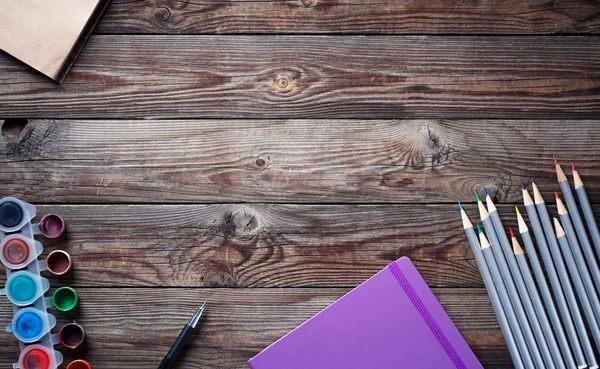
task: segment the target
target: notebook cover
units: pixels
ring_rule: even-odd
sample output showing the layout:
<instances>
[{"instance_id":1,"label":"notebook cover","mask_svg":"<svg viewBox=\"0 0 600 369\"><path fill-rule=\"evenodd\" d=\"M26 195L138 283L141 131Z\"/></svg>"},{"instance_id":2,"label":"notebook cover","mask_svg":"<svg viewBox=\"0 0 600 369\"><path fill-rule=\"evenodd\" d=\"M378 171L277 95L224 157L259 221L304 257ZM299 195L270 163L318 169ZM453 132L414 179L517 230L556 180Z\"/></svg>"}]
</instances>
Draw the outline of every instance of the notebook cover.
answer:
<instances>
[{"instance_id":1,"label":"notebook cover","mask_svg":"<svg viewBox=\"0 0 600 369\"><path fill-rule=\"evenodd\" d=\"M483 368L478 360L409 259L404 257L391 264L352 291L248 361L250 369L375 369L426 368L444 369L449 368L470 369Z\"/></svg>"},{"instance_id":2,"label":"notebook cover","mask_svg":"<svg viewBox=\"0 0 600 369\"><path fill-rule=\"evenodd\" d=\"M16 1L0 0L0 6L4 10L0 15L0 49L4 51L41 72L54 80L61 82L64 78L101 15L107 7L109 0L22 0Z\"/></svg>"}]
</instances>

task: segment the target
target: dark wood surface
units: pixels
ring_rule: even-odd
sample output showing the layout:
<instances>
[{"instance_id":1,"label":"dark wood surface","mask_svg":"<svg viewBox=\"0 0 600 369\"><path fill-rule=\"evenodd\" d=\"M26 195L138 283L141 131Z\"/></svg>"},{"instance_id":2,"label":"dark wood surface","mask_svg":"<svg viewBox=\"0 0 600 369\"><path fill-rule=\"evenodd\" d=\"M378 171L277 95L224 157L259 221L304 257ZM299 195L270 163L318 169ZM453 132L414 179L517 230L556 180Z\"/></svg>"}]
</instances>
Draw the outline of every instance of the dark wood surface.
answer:
<instances>
[{"instance_id":1,"label":"dark wood surface","mask_svg":"<svg viewBox=\"0 0 600 369\"><path fill-rule=\"evenodd\" d=\"M521 203L519 181L534 176L549 204L557 187L551 156L576 161L594 204L600 204L600 128L600 4L596 1L440 1L432 3L409 1L233 1L115 0L62 85L55 84L6 55L0 53L0 185L2 196L15 195L38 205L38 217L49 212L62 213L69 225L64 238L43 241L46 253L62 247L73 255L74 269L69 276L51 278L52 287L73 285L81 295L81 307L73 313L56 315L60 324L74 319L88 329L87 345L77 352L61 349L67 359L86 358L95 368L155 368L199 302L210 301L198 335L193 338L177 368L245 369L247 360L398 257L410 256L485 368L511 368L506 347L462 229L456 202L462 201L473 220L478 218L472 195L486 185L496 199L506 226L515 226L514 206ZM9 367L18 357L17 341L7 334L1 334L0 367ZM5 299L0 299L0 325L9 325L12 314Z\"/></svg>"}]
</instances>

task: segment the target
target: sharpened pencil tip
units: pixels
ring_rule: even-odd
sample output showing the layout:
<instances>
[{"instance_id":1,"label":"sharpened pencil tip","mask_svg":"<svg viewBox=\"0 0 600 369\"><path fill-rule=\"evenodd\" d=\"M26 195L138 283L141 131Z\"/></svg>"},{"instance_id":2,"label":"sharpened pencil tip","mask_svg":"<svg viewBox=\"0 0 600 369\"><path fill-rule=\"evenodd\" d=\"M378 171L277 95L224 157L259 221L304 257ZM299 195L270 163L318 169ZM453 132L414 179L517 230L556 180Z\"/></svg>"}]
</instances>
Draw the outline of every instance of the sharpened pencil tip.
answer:
<instances>
[{"instance_id":1,"label":"sharpened pencil tip","mask_svg":"<svg viewBox=\"0 0 600 369\"><path fill-rule=\"evenodd\" d=\"M483 188L484 196L486 199L489 195L489 192L487 190L485 186Z\"/></svg>"},{"instance_id":2,"label":"sharpened pencil tip","mask_svg":"<svg viewBox=\"0 0 600 369\"><path fill-rule=\"evenodd\" d=\"M478 193L479 192L475 192L477 202L481 202L481 199Z\"/></svg>"},{"instance_id":3,"label":"sharpened pencil tip","mask_svg":"<svg viewBox=\"0 0 600 369\"><path fill-rule=\"evenodd\" d=\"M557 191L555 191L554 194L555 194L555 198L560 200L560 197Z\"/></svg>"},{"instance_id":4,"label":"sharpened pencil tip","mask_svg":"<svg viewBox=\"0 0 600 369\"><path fill-rule=\"evenodd\" d=\"M526 185L524 181L522 180L524 179L519 180L521 181L521 186L523 191L524 190L526 189Z\"/></svg>"},{"instance_id":5,"label":"sharpened pencil tip","mask_svg":"<svg viewBox=\"0 0 600 369\"><path fill-rule=\"evenodd\" d=\"M516 206L515 208L517 216L521 216L521 214L518 207Z\"/></svg>"},{"instance_id":6,"label":"sharpened pencil tip","mask_svg":"<svg viewBox=\"0 0 600 369\"><path fill-rule=\"evenodd\" d=\"M478 234L484 233L482 231L479 223L475 223L477 224L477 228Z\"/></svg>"},{"instance_id":7,"label":"sharpened pencil tip","mask_svg":"<svg viewBox=\"0 0 600 369\"><path fill-rule=\"evenodd\" d=\"M465 209L463 207L461 203L461 202L458 202L459 208L461 211Z\"/></svg>"},{"instance_id":8,"label":"sharpened pencil tip","mask_svg":"<svg viewBox=\"0 0 600 369\"><path fill-rule=\"evenodd\" d=\"M511 237L511 238L515 238L514 232L513 232L512 228L509 228L510 233Z\"/></svg>"},{"instance_id":9,"label":"sharpened pencil tip","mask_svg":"<svg viewBox=\"0 0 600 369\"><path fill-rule=\"evenodd\" d=\"M576 172L577 170L574 164L574 162L571 162L571 166L573 171Z\"/></svg>"},{"instance_id":10,"label":"sharpened pencil tip","mask_svg":"<svg viewBox=\"0 0 600 369\"><path fill-rule=\"evenodd\" d=\"M555 165L558 166L559 164L557 160L556 155L553 154L553 157Z\"/></svg>"},{"instance_id":11,"label":"sharpened pencil tip","mask_svg":"<svg viewBox=\"0 0 600 369\"><path fill-rule=\"evenodd\" d=\"M533 184L535 184L534 178L531 178L532 185Z\"/></svg>"}]
</instances>

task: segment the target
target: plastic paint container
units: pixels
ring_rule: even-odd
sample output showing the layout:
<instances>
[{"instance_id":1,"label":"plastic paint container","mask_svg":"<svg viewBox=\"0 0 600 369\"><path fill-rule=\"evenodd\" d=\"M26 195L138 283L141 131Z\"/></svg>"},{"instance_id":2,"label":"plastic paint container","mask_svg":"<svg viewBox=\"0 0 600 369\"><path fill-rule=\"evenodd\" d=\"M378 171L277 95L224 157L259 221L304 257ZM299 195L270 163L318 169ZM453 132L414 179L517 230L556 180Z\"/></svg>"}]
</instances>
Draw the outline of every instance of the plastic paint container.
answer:
<instances>
[{"instance_id":1,"label":"plastic paint container","mask_svg":"<svg viewBox=\"0 0 600 369\"><path fill-rule=\"evenodd\" d=\"M11 235L3 239L0 245L0 261L7 267L11 269L17 269L24 268L39 256L43 250L42 244L29 238L18 235Z\"/></svg>"},{"instance_id":2,"label":"plastic paint container","mask_svg":"<svg viewBox=\"0 0 600 369\"><path fill-rule=\"evenodd\" d=\"M48 290L50 285L47 279L34 274L28 271L19 271L12 274L7 281L5 290L0 291L0 294L6 294L10 301L17 306L26 306L32 304Z\"/></svg>"},{"instance_id":3,"label":"plastic paint container","mask_svg":"<svg viewBox=\"0 0 600 369\"><path fill-rule=\"evenodd\" d=\"M62 250L55 250L49 254L46 260L46 266L49 272L55 275L62 275L66 273L70 270L72 264L70 255L66 252Z\"/></svg>"},{"instance_id":4,"label":"plastic paint container","mask_svg":"<svg viewBox=\"0 0 600 369\"><path fill-rule=\"evenodd\" d=\"M79 298L77 292L73 288L64 286L66 287L61 287L56 290L51 299L52 305L60 311L65 312L72 310L78 304Z\"/></svg>"},{"instance_id":5,"label":"plastic paint container","mask_svg":"<svg viewBox=\"0 0 600 369\"><path fill-rule=\"evenodd\" d=\"M74 360L76 361L72 361L67 367L67 369L92 369L91 365L87 362L84 360Z\"/></svg>"},{"instance_id":6,"label":"plastic paint container","mask_svg":"<svg viewBox=\"0 0 600 369\"><path fill-rule=\"evenodd\" d=\"M76 348L82 344L85 338L85 332L82 326L74 322L75 323L69 323L63 326L60 330L58 334L58 339L59 343L68 348L72 349Z\"/></svg>"},{"instance_id":7,"label":"plastic paint container","mask_svg":"<svg viewBox=\"0 0 600 369\"><path fill-rule=\"evenodd\" d=\"M0 229L4 232L11 232L19 230L35 216L36 212L35 206L13 197L6 197L0 200Z\"/></svg>"},{"instance_id":8,"label":"plastic paint container","mask_svg":"<svg viewBox=\"0 0 600 369\"><path fill-rule=\"evenodd\" d=\"M18 311L13 318L12 325L6 329L8 331L12 331L16 338L25 343L31 343L39 340L55 326L56 322L55 317L51 315L34 308L25 308Z\"/></svg>"},{"instance_id":9,"label":"plastic paint container","mask_svg":"<svg viewBox=\"0 0 600 369\"><path fill-rule=\"evenodd\" d=\"M19 360L19 365L21 369L53 369L58 367L62 363L63 357L61 353L42 345L36 344L37 345L26 346L21 353Z\"/></svg>"},{"instance_id":10,"label":"plastic paint container","mask_svg":"<svg viewBox=\"0 0 600 369\"><path fill-rule=\"evenodd\" d=\"M48 214L43 216L39 223L39 227L41 232L45 237L50 238L56 238L60 236L64 233L65 229L65 223L63 219L60 215L56 214Z\"/></svg>"}]
</instances>

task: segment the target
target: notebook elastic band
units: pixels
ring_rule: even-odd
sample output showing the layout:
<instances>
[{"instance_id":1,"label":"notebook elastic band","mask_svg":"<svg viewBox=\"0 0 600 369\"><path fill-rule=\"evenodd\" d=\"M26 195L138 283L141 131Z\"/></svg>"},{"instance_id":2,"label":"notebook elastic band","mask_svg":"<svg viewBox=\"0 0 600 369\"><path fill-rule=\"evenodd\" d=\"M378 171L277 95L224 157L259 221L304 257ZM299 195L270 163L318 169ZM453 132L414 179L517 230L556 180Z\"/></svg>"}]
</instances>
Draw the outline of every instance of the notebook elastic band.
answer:
<instances>
[{"instance_id":1,"label":"notebook elastic band","mask_svg":"<svg viewBox=\"0 0 600 369\"><path fill-rule=\"evenodd\" d=\"M423 318L450 358L457 368L462 369L467 369L467 367L453 347L450 343L445 335L431 315L402 272L396 263L390 263L388 267L408 296Z\"/></svg>"}]
</instances>

